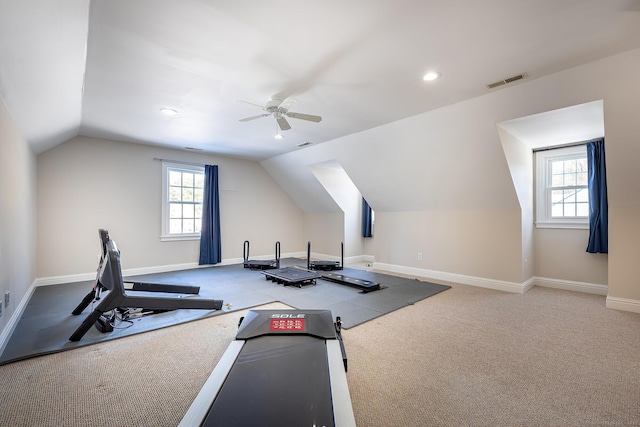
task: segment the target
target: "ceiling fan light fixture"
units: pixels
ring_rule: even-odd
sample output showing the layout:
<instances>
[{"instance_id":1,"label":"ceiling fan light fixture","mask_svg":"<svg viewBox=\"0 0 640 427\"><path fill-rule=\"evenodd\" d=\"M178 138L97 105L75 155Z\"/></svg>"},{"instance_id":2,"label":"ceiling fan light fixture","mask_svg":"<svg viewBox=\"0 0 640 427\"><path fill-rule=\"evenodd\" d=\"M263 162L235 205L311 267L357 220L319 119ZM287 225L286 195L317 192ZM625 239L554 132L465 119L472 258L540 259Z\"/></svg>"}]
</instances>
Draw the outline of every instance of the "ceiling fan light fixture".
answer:
<instances>
[{"instance_id":1,"label":"ceiling fan light fixture","mask_svg":"<svg viewBox=\"0 0 640 427\"><path fill-rule=\"evenodd\" d=\"M423 80L426 81L432 81L437 79L441 77L442 73L435 71L429 71L423 76Z\"/></svg>"}]
</instances>

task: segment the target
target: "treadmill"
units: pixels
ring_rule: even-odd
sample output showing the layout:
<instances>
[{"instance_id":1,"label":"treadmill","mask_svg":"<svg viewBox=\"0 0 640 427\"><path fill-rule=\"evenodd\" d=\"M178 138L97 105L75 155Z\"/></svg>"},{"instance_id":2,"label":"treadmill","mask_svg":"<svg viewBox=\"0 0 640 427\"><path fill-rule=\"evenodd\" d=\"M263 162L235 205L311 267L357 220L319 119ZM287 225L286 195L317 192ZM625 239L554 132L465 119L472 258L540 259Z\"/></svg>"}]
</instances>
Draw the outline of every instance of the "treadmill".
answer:
<instances>
[{"instance_id":1,"label":"treadmill","mask_svg":"<svg viewBox=\"0 0 640 427\"><path fill-rule=\"evenodd\" d=\"M96 308L92 310L69 338L70 341L79 341L94 324L101 325L106 333L114 330L105 326L101 320L102 315L115 309L138 308L150 310L198 309L207 310L222 310L223 299L190 298L172 297L159 295L149 296L142 294L128 294L122 275L120 252L115 243L110 237L107 230L100 229L99 234L103 249L97 272L96 281L92 290L84 298L72 313L79 316L92 301L100 301ZM108 291L106 296L102 295L102 291Z\"/></svg>"},{"instance_id":2,"label":"treadmill","mask_svg":"<svg viewBox=\"0 0 640 427\"><path fill-rule=\"evenodd\" d=\"M241 321L235 340L231 343L178 426L184 427L201 426L299 426L356 427L346 376L347 361L341 336L341 324L339 316L334 323L330 310L250 310Z\"/></svg>"},{"instance_id":3,"label":"treadmill","mask_svg":"<svg viewBox=\"0 0 640 427\"><path fill-rule=\"evenodd\" d=\"M280 266L280 243L278 240L275 244L275 258L271 260L249 260L249 247L250 245L248 240L245 239L243 249L243 257L244 261L243 264L244 268L249 268L253 270L257 270L278 269Z\"/></svg>"}]
</instances>

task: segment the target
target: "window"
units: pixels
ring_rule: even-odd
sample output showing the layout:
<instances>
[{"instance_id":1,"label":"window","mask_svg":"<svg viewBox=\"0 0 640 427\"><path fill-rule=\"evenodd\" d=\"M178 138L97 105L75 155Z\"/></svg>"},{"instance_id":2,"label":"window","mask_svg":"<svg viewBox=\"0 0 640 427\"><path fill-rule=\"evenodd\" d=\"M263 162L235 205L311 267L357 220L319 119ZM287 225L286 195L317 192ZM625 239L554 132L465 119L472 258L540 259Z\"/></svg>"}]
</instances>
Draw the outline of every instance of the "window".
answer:
<instances>
[{"instance_id":1,"label":"window","mask_svg":"<svg viewBox=\"0 0 640 427\"><path fill-rule=\"evenodd\" d=\"M162 195L162 233L161 240L176 240L199 239L200 235L204 186L204 167L167 163L163 163L163 169L162 180L163 184Z\"/></svg>"},{"instance_id":2,"label":"window","mask_svg":"<svg viewBox=\"0 0 640 427\"><path fill-rule=\"evenodd\" d=\"M588 190L588 169L586 145L569 147L536 152L537 199L536 220L536 226L544 228L588 228L589 203Z\"/></svg>"}]
</instances>

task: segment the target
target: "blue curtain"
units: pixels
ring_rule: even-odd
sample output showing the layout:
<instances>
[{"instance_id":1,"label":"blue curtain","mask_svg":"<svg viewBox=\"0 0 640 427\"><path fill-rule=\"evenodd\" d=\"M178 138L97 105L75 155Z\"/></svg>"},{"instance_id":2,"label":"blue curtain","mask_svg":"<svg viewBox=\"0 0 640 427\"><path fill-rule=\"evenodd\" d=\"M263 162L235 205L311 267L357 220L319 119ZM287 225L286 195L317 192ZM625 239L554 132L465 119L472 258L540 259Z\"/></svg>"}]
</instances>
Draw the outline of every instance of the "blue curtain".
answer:
<instances>
[{"instance_id":1,"label":"blue curtain","mask_svg":"<svg viewBox=\"0 0 640 427\"><path fill-rule=\"evenodd\" d=\"M203 205L199 265L214 264L221 262L220 214L218 184L218 165L205 165L205 172L204 195Z\"/></svg>"},{"instance_id":2,"label":"blue curtain","mask_svg":"<svg viewBox=\"0 0 640 427\"><path fill-rule=\"evenodd\" d=\"M608 253L608 210L605 156L604 139L587 142L588 176L589 208L589 240L587 250L590 253Z\"/></svg>"},{"instance_id":3,"label":"blue curtain","mask_svg":"<svg viewBox=\"0 0 640 427\"><path fill-rule=\"evenodd\" d=\"M373 217L371 208L367 201L362 197L362 229L363 237L372 237Z\"/></svg>"}]
</instances>

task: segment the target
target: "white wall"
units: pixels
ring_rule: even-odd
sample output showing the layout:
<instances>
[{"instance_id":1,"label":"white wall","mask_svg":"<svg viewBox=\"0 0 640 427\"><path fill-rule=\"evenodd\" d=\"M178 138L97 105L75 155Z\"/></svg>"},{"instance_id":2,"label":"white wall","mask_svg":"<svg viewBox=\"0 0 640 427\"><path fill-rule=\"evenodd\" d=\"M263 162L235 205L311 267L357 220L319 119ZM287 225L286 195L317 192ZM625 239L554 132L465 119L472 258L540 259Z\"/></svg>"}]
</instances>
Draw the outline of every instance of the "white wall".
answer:
<instances>
[{"instance_id":1,"label":"white wall","mask_svg":"<svg viewBox=\"0 0 640 427\"><path fill-rule=\"evenodd\" d=\"M603 257L593 256L585 259L580 247L580 258L545 257L536 263L544 274L560 275L570 280L604 284L603 275L608 277L609 296L640 301L640 262L640 246L637 241L640 225L640 169L636 166L640 155L639 135L640 87L636 82L640 70L640 49L628 52L540 78L535 77L476 98L356 134L263 161L264 166L305 211L312 211L319 203L312 188L314 178L308 170L308 164L331 160L339 162L376 212L376 236L373 242L376 262L409 267L418 265L416 251L422 250L424 267L440 272L452 272L492 280L519 282L539 272L525 270L524 260L546 253L551 242L561 245L553 249L561 253L574 250L577 241L571 237L555 239L535 239L531 227L534 213L529 211L529 203L521 204L516 190L523 187L512 174L495 125L503 121L602 99L604 110L609 192L610 250L608 257L608 274ZM580 271L591 271L588 277ZM531 242L538 242L535 251Z\"/></svg>"},{"instance_id":2,"label":"white wall","mask_svg":"<svg viewBox=\"0 0 640 427\"><path fill-rule=\"evenodd\" d=\"M35 218L36 202L36 157L28 145L10 114L3 100L0 97L0 296L3 308L0 320L0 338L6 334L6 329L20 302L26 294L35 278L36 254L35 240L36 236ZM5 308L4 297L6 292L10 292L10 306ZM3 341L0 339L0 353Z\"/></svg>"},{"instance_id":3,"label":"white wall","mask_svg":"<svg viewBox=\"0 0 640 427\"><path fill-rule=\"evenodd\" d=\"M510 170L515 192L516 192L521 209L521 236L522 240L521 251L522 273L520 282L524 282L533 277L536 261L534 254L534 242L533 238L534 228L534 187L533 154L530 148L511 134L507 132L498 125L498 130L507 162Z\"/></svg>"},{"instance_id":4,"label":"white wall","mask_svg":"<svg viewBox=\"0 0 640 427\"><path fill-rule=\"evenodd\" d=\"M328 260L338 260L340 256L340 244L344 239L344 225L345 217L343 212L326 213L305 213L304 218L304 233L306 241L311 242L312 259L315 255L315 257ZM327 255L334 258L330 259ZM305 247L305 255L306 253L306 245Z\"/></svg>"},{"instance_id":5,"label":"white wall","mask_svg":"<svg viewBox=\"0 0 640 427\"><path fill-rule=\"evenodd\" d=\"M609 233L608 306L640 312L640 244L640 169L637 164L640 157L640 121L637 116L640 109L640 86L637 81L640 70L640 50L634 50L615 57L615 63L603 61L594 66L592 84L605 93L604 102L608 196L609 208Z\"/></svg>"},{"instance_id":6,"label":"white wall","mask_svg":"<svg viewBox=\"0 0 640 427\"><path fill-rule=\"evenodd\" d=\"M213 164L219 164L219 180L222 252L223 261L241 260L244 240L251 241L251 256L273 255L275 241L280 240L282 253L301 252L307 248L303 237L304 221L302 212L257 162L194 153L85 137L77 137L37 156L38 178L38 253L37 274L39 278L89 273L95 269L99 252L97 228L107 228L122 252L123 269L198 264L199 240L161 242L161 163L153 158Z\"/></svg>"},{"instance_id":7,"label":"white wall","mask_svg":"<svg viewBox=\"0 0 640 427\"><path fill-rule=\"evenodd\" d=\"M640 206L612 206L610 202L609 213L609 273L608 277L609 283L609 290L607 306L640 313ZM640 177L635 177L637 183Z\"/></svg>"},{"instance_id":8,"label":"white wall","mask_svg":"<svg viewBox=\"0 0 640 427\"><path fill-rule=\"evenodd\" d=\"M343 238L333 243L334 248L338 248L338 255L340 255L340 242L344 242L344 258L361 256L363 252L362 221L362 195L341 166L335 162L326 162L309 166L312 172L335 201L344 215L343 230Z\"/></svg>"},{"instance_id":9,"label":"white wall","mask_svg":"<svg viewBox=\"0 0 640 427\"><path fill-rule=\"evenodd\" d=\"M465 211L377 212L376 213L375 249L374 254L375 262L395 266L401 266L434 272L519 283L521 274L520 259L521 250L520 240L513 236L520 230L520 211ZM418 253L422 253L422 260L418 259Z\"/></svg>"},{"instance_id":10,"label":"white wall","mask_svg":"<svg viewBox=\"0 0 640 427\"><path fill-rule=\"evenodd\" d=\"M588 230L580 229L560 229L538 228L535 232L535 244L536 276L543 278L548 278L604 285L608 284L608 262L609 256L605 254L591 254L586 252L588 241Z\"/></svg>"}]
</instances>

